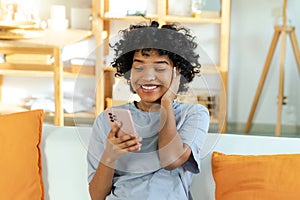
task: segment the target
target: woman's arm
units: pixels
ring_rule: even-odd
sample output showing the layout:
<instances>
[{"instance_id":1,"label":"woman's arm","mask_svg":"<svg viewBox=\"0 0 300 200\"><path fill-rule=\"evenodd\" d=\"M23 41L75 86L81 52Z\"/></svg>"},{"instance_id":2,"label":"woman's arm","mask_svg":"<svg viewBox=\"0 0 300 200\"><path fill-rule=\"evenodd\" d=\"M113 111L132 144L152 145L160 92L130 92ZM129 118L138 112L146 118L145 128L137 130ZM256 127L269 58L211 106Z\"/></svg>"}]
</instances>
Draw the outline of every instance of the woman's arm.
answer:
<instances>
[{"instance_id":1,"label":"woman's arm","mask_svg":"<svg viewBox=\"0 0 300 200\"><path fill-rule=\"evenodd\" d=\"M173 103L162 102L162 106L161 117L160 122L161 120L161 129L159 133L158 145L159 151L160 161L163 167L168 170L172 170L180 166L189 159L191 153L191 149L188 145L184 144L178 132L176 126L176 122L173 107Z\"/></svg>"},{"instance_id":2,"label":"woman's arm","mask_svg":"<svg viewBox=\"0 0 300 200\"><path fill-rule=\"evenodd\" d=\"M108 194L110 194L113 182L113 178L117 160L121 156L126 153L140 150L141 146L140 142L142 138L137 138L131 135L125 135L120 137L116 137L118 130L119 132L119 127L115 124L110 131L108 135L106 143L106 147L102 155L101 159L94 175L89 185L89 192L92 200L104 200Z\"/></svg>"},{"instance_id":3,"label":"woman's arm","mask_svg":"<svg viewBox=\"0 0 300 200\"><path fill-rule=\"evenodd\" d=\"M89 185L89 192L92 199L93 200L104 200L109 193L110 193L112 186L113 181L112 183L114 173L115 161L111 161L110 163L103 164L108 161L104 161L106 156L102 156L101 162L100 162L92 180L91 181Z\"/></svg>"},{"instance_id":4,"label":"woman's arm","mask_svg":"<svg viewBox=\"0 0 300 200\"><path fill-rule=\"evenodd\" d=\"M173 73L173 78L170 86L168 90L164 95L161 100L160 123L160 129L158 141L159 155L161 164L165 169L170 170L174 169L181 165L190 158L191 150L188 145L184 144L177 130L176 125L176 121L174 112L173 103L177 93L180 81L180 74L176 71L175 67Z\"/></svg>"}]
</instances>

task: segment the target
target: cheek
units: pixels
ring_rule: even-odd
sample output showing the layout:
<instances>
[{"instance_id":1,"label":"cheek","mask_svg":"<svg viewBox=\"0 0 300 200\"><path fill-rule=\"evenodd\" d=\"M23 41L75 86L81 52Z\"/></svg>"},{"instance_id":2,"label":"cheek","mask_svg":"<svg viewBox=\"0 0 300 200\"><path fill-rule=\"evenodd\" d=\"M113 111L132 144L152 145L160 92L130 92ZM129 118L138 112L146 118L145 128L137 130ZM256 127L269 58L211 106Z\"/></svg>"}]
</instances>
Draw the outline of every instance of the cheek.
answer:
<instances>
[{"instance_id":1,"label":"cheek","mask_svg":"<svg viewBox=\"0 0 300 200\"><path fill-rule=\"evenodd\" d=\"M139 74L133 71L131 71L130 78L131 82L134 82L138 80L139 79L140 79L139 75L137 75Z\"/></svg>"},{"instance_id":2,"label":"cheek","mask_svg":"<svg viewBox=\"0 0 300 200\"><path fill-rule=\"evenodd\" d=\"M159 76L159 80L162 82L165 87L169 88L171 83L172 78L172 74L168 73L164 74Z\"/></svg>"},{"instance_id":3,"label":"cheek","mask_svg":"<svg viewBox=\"0 0 300 200\"><path fill-rule=\"evenodd\" d=\"M135 89L136 89L136 85L135 84L139 78L136 73L132 72L131 71L130 78L130 83L132 88Z\"/></svg>"}]
</instances>

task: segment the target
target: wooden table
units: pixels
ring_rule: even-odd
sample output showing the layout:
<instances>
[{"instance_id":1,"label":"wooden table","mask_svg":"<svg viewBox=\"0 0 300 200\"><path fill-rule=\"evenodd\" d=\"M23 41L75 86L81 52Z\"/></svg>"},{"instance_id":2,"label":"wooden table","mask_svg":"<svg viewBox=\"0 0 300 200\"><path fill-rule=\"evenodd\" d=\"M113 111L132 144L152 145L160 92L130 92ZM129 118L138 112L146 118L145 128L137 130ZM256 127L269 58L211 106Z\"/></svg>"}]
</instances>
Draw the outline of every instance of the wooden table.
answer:
<instances>
[{"instance_id":1,"label":"wooden table","mask_svg":"<svg viewBox=\"0 0 300 200\"><path fill-rule=\"evenodd\" d=\"M92 32L84 30L76 30L69 29L65 30L44 30L40 37L30 39L12 40L0 40L0 54L8 55L12 54L16 54L45 55L49 55L53 58L51 63L36 63L32 64L24 63L10 63L8 62L0 63L0 90L2 85L2 74L10 74L12 75L17 74L23 71L25 75L43 76L43 73L48 72L52 72L54 79L54 96L55 102L54 125L63 126L64 124L64 113L62 104L63 100L62 81L63 83L63 66L61 58L61 54L62 50L65 46L73 44L80 41L88 38L92 36ZM0 93L0 101L1 99L1 91Z\"/></svg>"}]
</instances>

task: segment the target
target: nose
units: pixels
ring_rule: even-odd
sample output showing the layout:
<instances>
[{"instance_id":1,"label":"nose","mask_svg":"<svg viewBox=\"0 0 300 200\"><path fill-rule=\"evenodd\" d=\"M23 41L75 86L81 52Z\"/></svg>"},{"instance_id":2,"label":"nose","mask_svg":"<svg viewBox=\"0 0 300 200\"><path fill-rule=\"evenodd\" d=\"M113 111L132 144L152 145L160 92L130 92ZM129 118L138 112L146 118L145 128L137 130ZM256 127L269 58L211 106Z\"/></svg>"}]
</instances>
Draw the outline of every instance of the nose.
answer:
<instances>
[{"instance_id":1,"label":"nose","mask_svg":"<svg viewBox=\"0 0 300 200\"><path fill-rule=\"evenodd\" d=\"M145 81L152 81L156 79L156 75L154 70L152 69L148 69L144 71L142 75L142 80Z\"/></svg>"}]
</instances>

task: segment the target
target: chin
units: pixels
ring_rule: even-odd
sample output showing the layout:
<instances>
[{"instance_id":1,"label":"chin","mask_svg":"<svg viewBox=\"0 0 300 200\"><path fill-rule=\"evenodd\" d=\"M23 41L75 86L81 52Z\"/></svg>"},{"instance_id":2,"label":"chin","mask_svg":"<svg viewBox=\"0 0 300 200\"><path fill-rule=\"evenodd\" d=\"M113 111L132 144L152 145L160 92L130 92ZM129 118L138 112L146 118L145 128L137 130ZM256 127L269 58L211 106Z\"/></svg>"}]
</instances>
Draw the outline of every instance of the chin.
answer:
<instances>
[{"instance_id":1,"label":"chin","mask_svg":"<svg viewBox=\"0 0 300 200\"><path fill-rule=\"evenodd\" d=\"M161 100L161 97L152 98L148 96L147 97L143 96L140 96L141 101L149 103L153 103L160 104Z\"/></svg>"}]
</instances>

